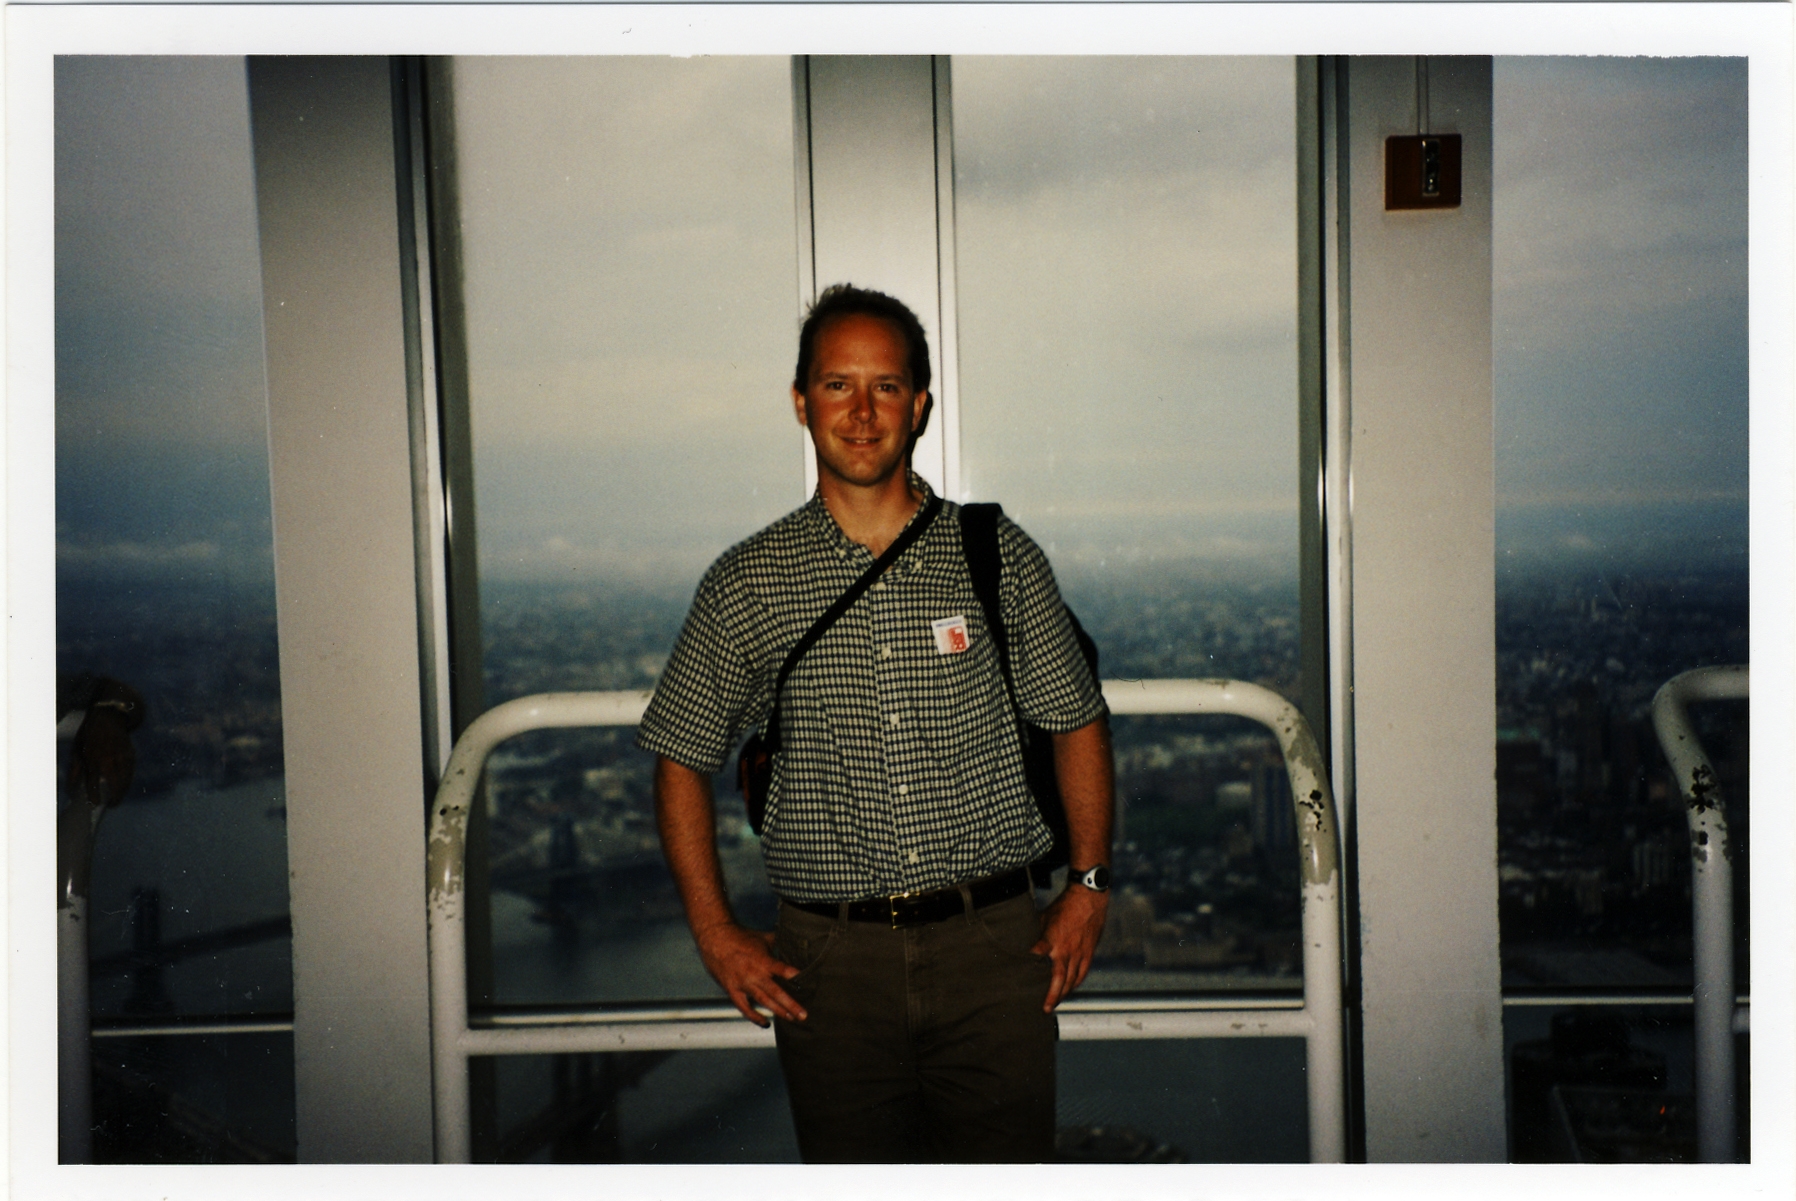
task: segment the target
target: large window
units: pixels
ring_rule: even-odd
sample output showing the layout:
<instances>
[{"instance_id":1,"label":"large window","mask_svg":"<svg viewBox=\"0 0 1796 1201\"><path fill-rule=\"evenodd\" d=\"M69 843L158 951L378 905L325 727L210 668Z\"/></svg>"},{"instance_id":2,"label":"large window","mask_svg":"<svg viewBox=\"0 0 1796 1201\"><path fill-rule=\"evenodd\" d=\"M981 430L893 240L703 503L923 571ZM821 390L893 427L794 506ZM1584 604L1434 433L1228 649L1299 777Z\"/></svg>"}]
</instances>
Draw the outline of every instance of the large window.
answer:
<instances>
[{"instance_id":1,"label":"large window","mask_svg":"<svg viewBox=\"0 0 1796 1201\"><path fill-rule=\"evenodd\" d=\"M276 648L259 257L242 59L59 58L56 68L56 373L57 668L64 680L110 676L143 695L148 716L135 734L136 776L122 803L99 824L94 848L89 939L94 1027L165 1025L183 1018L290 1017L292 1006L280 696ZM286 1033L95 1038L94 1155L98 1161L290 1159L294 1156L292 1038Z\"/></svg>"},{"instance_id":2,"label":"large window","mask_svg":"<svg viewBox=\"0 0 1796 1201\"><path fill-rule=\"evenodd\" d=\"M1298 698L1298 601L1295 84L1292 59L955 58L952 62L962 484L970 499L998 501L1048 552L1064 595L1097 643L1106 678L1243 678ZM1298 868L1292 804L1282 757L1265 729L1243 719L1116 717L1117 821L1111 918L1082 997L1151 992L1287 991L1301 987ZM1074 1159L1300 1160L1306 1157L1302 1044L1288 1040L1064 1043L1060 1056L1060 1153ZM1224 1131L1220 1113L1262 1115Z\"/></svg>"},{"instance_id":3,"label":"large window","mask_svg":"<svg viewBox=\"0 0 1796 1201\"><path fill-rule=\"evenodd\" d=\"M1239 676L1296 694L1297 599L1294 82L1290 60L954 60L952 88L963 494L1000 501L1049 551L1068 597L1100 643L1106 676ZM787 60L458 60L454 68L487 703L554 688L652 687L700 573L717 552L800 502L804 442L785 414L795 325L792 101ZM649 1002L716 996L691 946L652 826L648 762L622 730L522 736L496 754L490 775L493 999L501 1004ZM1087 992L1298 988L1296 847L1282 763L1271 740L1245 722L1118 719L1122 803L1118 901L1106 957ZM1212 1157L1199 1111L1226 1092L1214 1054L1198 1053L1191 1088L1161 1096L1158 1124L1095 1087L1120 1052L1104 1046L1070 1057L1063 1118L1076 1131L1125 1123L1161 1155ZM598 1154L524 1148L532 1097L626 1114L631 1088L683 1073L679 1056L589 1069L518 1060L499 1064L500 1154ZM731 786L719 780L719 836L734 904L751 924L771 921L771 899ZM1279 1097L1301 1098L1301 1053L1267 1043L1254 1074L1289 1078ZM1302 1158L1301 1125L1256 1155ZM650 1155L620 1128L604 1155ZM742 1089L765 1090L764 1071L745 1062Z\"/></svg>"},{"instance_id":4,"label":"large window","mask_svg":"<svg viewBox=\"0 0 1796 1201\"><path fill-rule=\"evenodd\" d=\"M1506 991L1685 992L1691 988L1691 864L1684 808L1651 728L1649 706L1658 687L1682 670L1747 661L1747 352L1746 191L1719 182L1746 179L1746 63L1727 59L1498 59L1495 78L1494 324L1497 522L1498 785L1503 973ZM1572 1013L1511 1006L1513 1132L1518 1158L1553 1154L1545 1092L1555 1072L1572 1085L1583 1061L1607 1046L1617 1084L1689 1084L1689 1009ZM1699 730L1719 774L1734 850L1737 989L1747 991L1749 819L1745 704L1700 706Z\"/></svg>"},{"instance_id":5,"label":"large window","mask_svg":"<svg viewBox=\"0 0 1796 1201\"><path fill-rule=\"evenodd\" d=\"M802 501L802 463L786 391L797 311L790 80L788 59L457 59L454 74L469 334L469 376L480 527L482 616L487 703L544 690L652 688L701 572L720 551ZM685 927L652 823L651 757L633 749L631 729L520 737L496 754L490 777L495 999L502 1003L648 1001L713 995ZM725 857L738 903L765 921L771 900L732 789L719 783Z\"/></svg>"},{"instance_id":6,"label":"large window","mask_svg":"<svg viewBox=\"0 0 1796 1201\"><path fill-rule=\"evenodd\" d=\"M1047 550L1067 599L1097 642L1108 678L1237 678L1267 685L1295 700L1298 681L1295 114L1293 63L1288 59L955 58L953 70L963 481L973 499L998 500ZM1284 763L1269 735L1245 719L1114 718L1118 779L1117 895L1089 991L1299 986L1297 852Z\"/></svg>"},{"instance_id":7,"label":"large window","mask_svg":"<svg viewBox=\"0 0 1796 1201\"><path fill-rule=\"evenodd\" d=\"M790 64L788 58L461 59L453 64L476 496L485 704L547 690L652 688L702 572L720 552L803 501L803 465L787 392L798 312ZM632 728L526 734L500 747L489 763L491 998L500 1005L649 1003L716 997L689 935L654 829L651 756L634 749ZM789 1122L772 1052L740 1051L706 1068L691 1055L499 1060L495 1156L590 1159L794 1157ZM718 837L733 902L744 921L770 926L774 902L732 780L718 778ZM776 1136L768 1147L723 1138L668 1140L693 1104L706 1112L772 1107ZM541 1115L588 1111L608 1134L541 1136ZM709 1076L710 1087L689 1091L692 1070ZM634 1137L640 1119L654 1137Z\"/></svg>"}]
</instances>

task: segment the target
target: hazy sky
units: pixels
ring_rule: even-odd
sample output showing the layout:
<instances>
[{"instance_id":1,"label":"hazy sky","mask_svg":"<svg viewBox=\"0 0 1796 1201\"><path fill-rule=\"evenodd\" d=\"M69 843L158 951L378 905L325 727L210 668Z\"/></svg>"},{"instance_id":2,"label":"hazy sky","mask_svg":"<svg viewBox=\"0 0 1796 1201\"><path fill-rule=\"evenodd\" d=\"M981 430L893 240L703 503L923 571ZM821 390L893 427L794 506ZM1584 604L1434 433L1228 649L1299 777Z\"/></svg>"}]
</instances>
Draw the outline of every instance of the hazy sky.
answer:
<instances>
[{"instance_id":1,"label":"hazy sky","mask_svg":"<svg viewBox=\"0 0 1796 1201\"><path fill-rule=\"evenodd\" d=\"M786 396L798 316L788 60L564 60L463 59L458 82L482 563L495 575L672 570L691 579L716 552L798 503L802 448ZM1001 500L1063 559L1099 560L1115 550L1295 561L1293 83L1290 59L957 59L954 84L965 474L976 497Z\"/></svg>"},{"instance_id":2,"label":"hazy sky","mask_svg":"<svg viewBox=\"0 0 1796 1201\"><path fill-rule=\"evenodd\" d=\"M690 579L717 550L800 501L800 443L786 391L797 312L788 60L464 61L461 75L482 553L492 573L585 576L653 565ZM1189 556L1284 557L1294 509L1289 61L1155 59L1125 70L1105 62L961 59L955 63L964 444L972 491L1003 501L1071 561L1125 541L1146 520L1176 531L1155 547ZM1656 529L1666 556L1743 538L1746 467L1745 65L1738 60L1496 60L1495 337L1500 536L1511 544L1586 548ZM57 71L57 513L63 569L267 570L267 486L257 250L241 60L59 59Z\"/></svg>"},{"instance_id":3,"label":"hazy sky","mask_svg":"<svg viewBox=\"0 0 1796 1201\"><path fill-rule=\"evenodd\" d=\"M1641 549L1673 557L1728 549L1744 556L1748 440L1746 63L1740 59L1498 59L1495 66L1494 327L1499 541L1510 549Z\"/></svg>"},{"instance_id":4,"label":"hazy sky","mask_svg":"<svg viewBox=\"0 0 1796 1201\"><path fill-rule=\"evenodd\" d=\"M1051 552L1062 570L1152 560L1226 560L1294 574L1297 549L1294 72L1291 58L1003 58L953 60L958 283L964 479L976 498L1000 500Z\"/></svg>"},{"instance_id":5,"label":"hazy sky","mask_svg":"<svg viewBox=\"0 0 1796 1201\"><path fill-rule=\"evenodd\" d=\"M268 577L270 562L266 412L259 264L244 68L241 58L61 57L56 62L56 505L59 565L66 574L139 569Z\"/></svg>"},{"instance_id":6,"label":"hazy sky","mask_svg":"<svg viewBox=\"0 0 1796 1201\"><path fill-rule=\"evenodd\" d=\"M790 62L789 58L460 59L456 85L482 573L590 579L595 574L674 574L690 584L719 551L799 504L804 484L800 440L789 397L798 310Z\"/></svg>"}]
</instances>

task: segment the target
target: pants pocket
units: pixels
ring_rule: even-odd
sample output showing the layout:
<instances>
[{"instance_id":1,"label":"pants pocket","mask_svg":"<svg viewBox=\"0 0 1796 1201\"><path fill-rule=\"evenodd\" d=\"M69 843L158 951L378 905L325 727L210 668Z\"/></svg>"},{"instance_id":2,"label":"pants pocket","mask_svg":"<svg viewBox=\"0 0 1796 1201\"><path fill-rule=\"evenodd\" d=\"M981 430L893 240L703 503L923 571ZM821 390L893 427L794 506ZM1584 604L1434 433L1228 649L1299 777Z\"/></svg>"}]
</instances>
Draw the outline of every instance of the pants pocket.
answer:
<instances>
[{"instance_id":1,"label":"pants pocket","mask_svg":"<svg viewBox=\"0 0 1796 1201\"><path fill-rule=\"evenodd\" d=\"M782 988L802 1002L814 984L820 968L838 941L840 930L839 922L782 906L776 928L772 952L777 959L799 969L798 975L780 981Z\"/></svg>"},{"instance_id":2,"label":"pants pocket","mask_svg":"<svg viewBox=\"0 0 1796 1201\"><path fill-rule=\"evenodd\" d=\"M1021 897L989 906L974 913L970 920L990 944L1005 955L1023 961L1052 966L1048 956L1035 953L1032 949L1041 938L1042 926L1040 913L1035 909L1032 897L1025 894Z\"/></svg>"}]
</instances>

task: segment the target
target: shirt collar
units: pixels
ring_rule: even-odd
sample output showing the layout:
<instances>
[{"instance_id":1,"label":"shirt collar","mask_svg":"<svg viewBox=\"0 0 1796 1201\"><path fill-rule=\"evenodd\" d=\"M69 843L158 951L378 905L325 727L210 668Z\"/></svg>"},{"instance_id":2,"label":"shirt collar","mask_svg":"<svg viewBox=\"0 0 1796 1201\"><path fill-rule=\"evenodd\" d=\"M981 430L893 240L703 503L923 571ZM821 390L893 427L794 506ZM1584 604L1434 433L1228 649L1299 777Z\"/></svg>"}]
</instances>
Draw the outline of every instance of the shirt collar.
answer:
<instances>
[{"instance_id":1,"label":"shirt collar","mask_svg":"<svg viewBox=\"0 0 1796 1201\"><path fill-rule=\"evenodd\" d=\"M871 562L871 554L865 547L849 538L838 525L823 499L820 484L805 507L808 522L814 534L830 551L845 559L859 552L868 556ZM909 485L921 498L905 529L920 516L934 494L928 483L913 470L908 472ZM918 554L922 544L928 542L929 531L900 557L900 562L908 561Z\"/></svg>"}]
</instances>

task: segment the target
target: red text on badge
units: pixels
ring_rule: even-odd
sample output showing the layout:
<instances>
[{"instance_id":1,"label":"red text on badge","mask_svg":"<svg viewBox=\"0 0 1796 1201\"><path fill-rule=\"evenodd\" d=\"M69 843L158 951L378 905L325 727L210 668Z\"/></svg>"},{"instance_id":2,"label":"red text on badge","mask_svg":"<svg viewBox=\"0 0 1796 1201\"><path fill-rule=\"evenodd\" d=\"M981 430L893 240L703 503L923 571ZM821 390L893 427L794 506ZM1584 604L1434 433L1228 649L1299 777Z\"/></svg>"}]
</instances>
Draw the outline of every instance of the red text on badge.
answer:
<instances>
[{"instance_id":1,"label":"red text on badge","mask_svg":"<svg viewBox=\"0 0 1796 1201\"><path fill-rule=\"evenodd\" d=\"M967 627L964 616L957 615L933 621L931 625L938 653L945 654L956 654L966 651L970 645Z\"/></svg>"}]
</instances>

